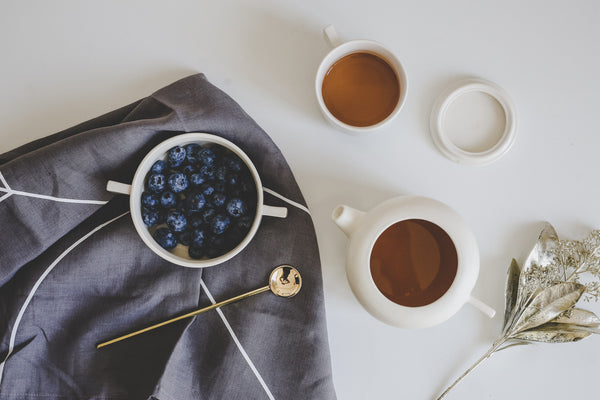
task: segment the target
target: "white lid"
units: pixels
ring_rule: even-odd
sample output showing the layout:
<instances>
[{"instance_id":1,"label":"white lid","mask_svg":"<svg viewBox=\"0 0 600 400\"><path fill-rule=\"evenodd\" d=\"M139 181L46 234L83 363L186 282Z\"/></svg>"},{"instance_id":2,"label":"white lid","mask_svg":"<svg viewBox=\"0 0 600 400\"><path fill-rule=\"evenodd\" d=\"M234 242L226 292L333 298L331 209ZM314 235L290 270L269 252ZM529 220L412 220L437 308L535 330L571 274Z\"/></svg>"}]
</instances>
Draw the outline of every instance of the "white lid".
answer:
<instances>
[{"instance_id":1,"label":"white lid","mask_svg":"<svg viewBox=\"0 0 600 400\"><path fill-rule=\"evenodd\" d=\"M505 91L493 82L477 78L472 78L457 82L446 89L438 98L433 107L430 120L430 127L433 141L441 152L450 159L458 163L473 165L484 165L489 164L497 160L510 150L514 142L516 134L516 114L514 104ZM500 138L490 147L481 151L468 151L460 147L450 139L444 123L446 113L450 105L459 97L470 92L481 92L490 96L500 104L505 114L505 126Z\"/></svg>"}]
</instances>

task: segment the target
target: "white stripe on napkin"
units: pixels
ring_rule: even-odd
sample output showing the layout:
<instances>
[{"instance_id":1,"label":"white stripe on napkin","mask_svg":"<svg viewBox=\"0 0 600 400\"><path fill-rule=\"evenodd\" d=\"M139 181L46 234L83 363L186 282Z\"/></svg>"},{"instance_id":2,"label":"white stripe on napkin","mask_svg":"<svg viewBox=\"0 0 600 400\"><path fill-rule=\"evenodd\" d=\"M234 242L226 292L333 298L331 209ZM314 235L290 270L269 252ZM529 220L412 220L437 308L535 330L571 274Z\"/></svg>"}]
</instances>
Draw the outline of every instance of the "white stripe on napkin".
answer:
<instances>
[{"instance_id":1,"label":"white stripe on napkin","mask_svg":"<svg viewBox=\"0 0 600 400\"><path fill-rule=\"evenodd\" d=\"M235 343L239 350L258 380L261 385L265 391L267 395L270 400L275 400L271 392L264 381L262 377L244 349L237 337L228 321L219 307L216 310L233 339ZM202 279L201 279L200 283L207 296L213 305L216 303L213 297Z\"/></svg>"},{"instance_id":2,"label":"white stripe on napkin","mask_svg":"<svg viewBox=\"0 0 600 400\"><path fill-rule=\"evenodd\" d=\"M11 189L1 172L0 173L0 180L4 186L9 192Z\"/></svg>"},{"instance_id":3,"label":"white stripe on napkin","mask_svg":"<svg viewBox=\"0 0 600 400\"><path fill-rule=\"evenodd\" d=\"M0 387L2 382L4 367L6 362L12 353L13 352L18 328L25 311L32 299L35 293L41 284L57 264L76 247L99 230L129 213L128 211L98 226L75 242L56 258L54 262L48 266L44 272L36 282L30 291L18 314L11 332L8 352L4 360L0 364Z\"/></svg>"},{"instance_id":4,"label":"white stripe on napkin","mask_svg":"<svg viewBox=\"0 0 600 400\"><path fill-rule=\"evenodd\" d=\"M288 203L289 204L294 206L304 211L308 214L310 215L310 213L309 209L301 204L291 200L268 188L264 187L263 186L263 191L264 191Z\"/></svg>"},{"instance_id":5,"label":"white stripe on napkin","mask_svg":"<svg viewBox=\"0 0 600 400\"><path fill-rule=\"evenodd\" d=\"M92 200L75 199L67 198L63 198L52 196L34 193L27 192L16 190L11 189L7 183L1 172L0 173L0 180L5 187L4 188L0 188L0 192L4 192L7 194L1 197L0 196L0 201L4 200L12 195L18 195L37 198L59 202L71 203L86 204L96 204L103 205L109 202L108 201Z\"/></svg>"}]
</instances>

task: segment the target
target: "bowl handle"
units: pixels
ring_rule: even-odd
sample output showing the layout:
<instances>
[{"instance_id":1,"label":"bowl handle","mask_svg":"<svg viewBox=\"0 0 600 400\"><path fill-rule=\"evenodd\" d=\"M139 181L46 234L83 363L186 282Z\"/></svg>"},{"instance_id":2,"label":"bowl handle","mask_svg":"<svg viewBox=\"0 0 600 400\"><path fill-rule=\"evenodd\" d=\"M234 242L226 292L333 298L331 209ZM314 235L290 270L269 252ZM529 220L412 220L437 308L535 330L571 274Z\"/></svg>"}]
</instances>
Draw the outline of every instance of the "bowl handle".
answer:
<instances>
[{"instance_id":1,"label":"bowl handle","mask_svg":"<svg viewBox=\"0 0 600 400\"><path fill-rule=\"evenodd\" d=\"M262 215L264 216L268 216L281 218L285 218L287 217L288 209L285 207L281 207L271 206L263 204L263 208Z\"/></svg>"},{"instance_id":2,"label":"bowl handle","mask_svg":"<svg viewBox=\"0 0 600 400\"><path fill-rule=\"evenodd\" d=\"M131 185L126 184L110 180L109 179L106 186L106 190L110 192L128 195L130 195L131 191Z\"/></svg>"},{"instance_id":3,"label":"bowl handle","mask_svg":"<svg viewBox=\"0 0 600 400\"><path fill-rule=\"evenodd\" d=\"M107 183L106 190L110 192L128 195L130 195L131 191L131 185L109 180ZM280 207L265 205L263 205L263 216L268 216L282 218L286 218L288 211L286 207Z\"/></svg>"}]
</instances>

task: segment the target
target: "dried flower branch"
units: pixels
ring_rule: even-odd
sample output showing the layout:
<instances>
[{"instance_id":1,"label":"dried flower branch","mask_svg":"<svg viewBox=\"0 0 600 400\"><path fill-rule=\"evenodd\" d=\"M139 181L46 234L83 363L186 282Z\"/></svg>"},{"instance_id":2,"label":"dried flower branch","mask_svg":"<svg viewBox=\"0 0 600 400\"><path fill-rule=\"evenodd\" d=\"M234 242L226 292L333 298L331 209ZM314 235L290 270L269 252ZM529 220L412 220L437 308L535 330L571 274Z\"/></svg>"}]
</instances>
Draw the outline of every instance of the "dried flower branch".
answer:
<instances>
[{"instance_id":1,"label":"dried flower branch","mask_svg":"<svg viewBox=\"0 0 600 400\"><path fill-rule=\"evenodd\" d=\"M521 269L514 258L509 268L505 293L506 300L504 322L502 333L487 352L445 390L437 399L440 400L478 365L497 351L510 347L534 342L557 343L574 342L587 337L594 333L599 334L600 320L593 312L574 307L582 296L588 301L600 298L600 230L592 231L584 241L559 240L555 229L547 222L540 234L536 244Z\"/></svg>"}]
</instances>

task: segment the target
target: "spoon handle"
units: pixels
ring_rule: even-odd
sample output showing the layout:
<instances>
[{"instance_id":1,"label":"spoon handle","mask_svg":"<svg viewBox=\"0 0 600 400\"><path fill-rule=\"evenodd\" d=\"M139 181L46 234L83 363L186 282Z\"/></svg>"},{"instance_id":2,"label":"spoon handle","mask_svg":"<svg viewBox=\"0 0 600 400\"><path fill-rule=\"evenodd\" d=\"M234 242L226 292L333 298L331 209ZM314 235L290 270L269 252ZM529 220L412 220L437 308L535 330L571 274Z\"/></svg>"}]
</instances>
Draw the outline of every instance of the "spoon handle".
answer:
<instances>
[{"instance_id":1,"label":"spoon handle","mask_svg":"<svg viewBox=\"0 0 600 400\"><path fill-rule=\"evenodd\" d=\"M265 292L270 290L270 285L265 286L240 295L231 298L191 312L151 326L142 329L116 338L99 344L97 345L97 349L120 341L137 335L163 326L168 324L206 312L238 301L260 293Z\"/></svg>"}]
</instances>

